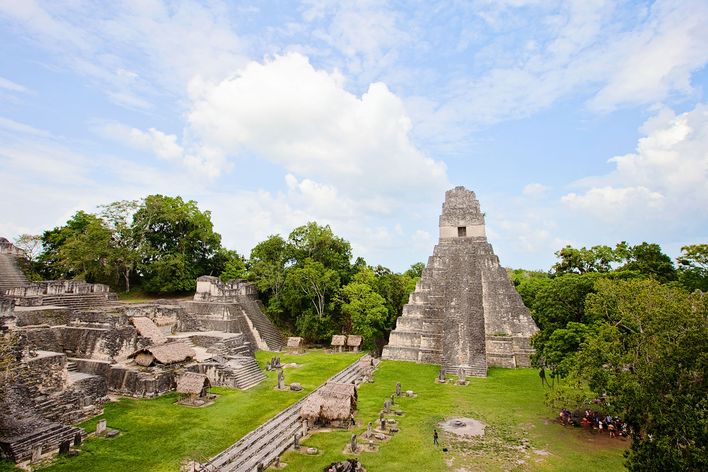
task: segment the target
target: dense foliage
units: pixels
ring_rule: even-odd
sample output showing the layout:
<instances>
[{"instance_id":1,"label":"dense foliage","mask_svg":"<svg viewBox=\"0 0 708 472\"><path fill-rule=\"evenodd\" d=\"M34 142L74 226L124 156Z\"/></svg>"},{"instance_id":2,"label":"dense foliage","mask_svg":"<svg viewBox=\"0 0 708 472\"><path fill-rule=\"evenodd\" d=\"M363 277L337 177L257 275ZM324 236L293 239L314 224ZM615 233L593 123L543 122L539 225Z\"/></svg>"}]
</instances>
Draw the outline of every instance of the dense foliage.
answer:
<instances>
[{"instance_id":1,"label":"dense foliage","mask_svg":"<svg viewBox=\"0 0 708 472\"><path fill-rule=\"evenodd\" d=\"M115 288L122 287L129 292L132 283L136 283L148 292L165 294L186 292L195 288L196 278L202 275L219 275L227 265L233 273L235 261L242 260L240 256L221 247L221 236L213 230L210 213L200 211L194 201L184 201L179 197L152 195L140 201L121 201L102 206L99 215L78 211L64 225L45 231L41 236L23 235L15 242L30 254L28 271L31 278L62 279L80 279L88 282L108 284ZM37 254L38 242L42 250Z\"/></svg>"},{"instance_id":2,"label":"dense foliage","mask_svg":"<svg viewBox=\"0 0 708 472\"><path fill-rule=\"evenodd\" d=\"M708 463L706 447L708 426L706 412L708 393L705 376L708 365L708 298L703 291L708 281L708 245L683 246L677 269L657 244L643 243L632 247L623 242L612 248L605 246L576 249L569 246L555 253L559 260L549 273L514 271L512 277L525 304L529 307L540 330L532 341L535 348L534 363L550 373L554 385L548 396L549 404L571 408L588 408L592 399L604 399L604 409L623 418L630 427L633 441L625 462L630 470L706 470Z\"/></svg>"},{"instance_id":3,"label":"dense foliage","mask_svg":"<svg viewBox=\"0 0 708 472\"><path fill-rule=\"evenodd\" d=\"M418 265L402 274L397 274L381 266L369 267L363 259L359 258L352 263L351 244L333 233L330 227L311 222L293 230L286 240L275 234L255 246L250 255L248 276L257 286L270 316L286 328L312 342L326 342L332 334L341 333L362 334L367 348L382 347L417 280L421 269Z\"/></svg>"}]
</instances>

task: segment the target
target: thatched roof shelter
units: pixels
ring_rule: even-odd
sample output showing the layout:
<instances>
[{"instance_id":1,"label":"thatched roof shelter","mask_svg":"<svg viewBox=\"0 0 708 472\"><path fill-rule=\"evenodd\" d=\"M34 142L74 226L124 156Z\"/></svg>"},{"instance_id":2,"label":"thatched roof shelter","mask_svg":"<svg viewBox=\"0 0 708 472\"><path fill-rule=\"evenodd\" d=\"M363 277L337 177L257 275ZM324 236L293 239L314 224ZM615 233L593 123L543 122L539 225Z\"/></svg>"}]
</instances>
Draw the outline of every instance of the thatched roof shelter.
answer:
<instances>
[{"instance_id":1,"label":"thatched roof shelter","mask_svg":"<svg viewBox=\"0 0 708 472\"><path fill-rule=\"evenodd\" d=\"M357 396L356 388L353 384L335 383L331 382L326 384L321 388L311 395L304 401L300 411L300 418L307 419L310 424L320 423L324 425L341 426L348 425L351 415L356 408Z\"/></svg>"},{"instance_id":2,"label":"thatched roof shelter","mask_svg":"<svg viewBox=\"0 0 708 472\"><path fill-rule=\"evenodd\" d=\"M290 348L299 348L303 347L304 343L304 339L301 337L288 337L287 340L287 347Z\"/></svg>"},{"instance_id":3,"label":"thatched roof shelter","mask_svg":"<svg viewBox=\"0 0 708 472\"><path fill-rule=\"evenodd\" d=\"M349 335L347 338L346 345L349 347L357 347L361 346L362 340L362 336L358 335Z\"/></svg>"},{"instance_id":4,"label":"thatched roof shelter","mask_svg":"<svg viewBox=\"0 0 708 472\"><path fill-rule=\"evenodd\" d=\"M193 359L196 355L195 350L186 343L174 342L155 346L151 346L137 351L127 357L133 358L138 365L145 366L149 366L158 363L168 365L187 361Z\"/></svg>"},{"instance_id":5,"label":"thatched roof shelter","mask_svg":"<svg viewBox=\"0 0 708 472\"><path fill-rule=\"evenodd\" d=\"M346 344L346 336L344 335L333 335L332 337L331 346L339 347L340 346L345 346Z\"/></svg>"},{"instance_id":6,"label":"thatched roof shelter","mask_svg":"<svg viewBox=\"0 0 708 472\"><path fill-rule=\"evenodd\" d=\"M148 338L152 340L153 344L158 345L166 343L167 339L163 333L151 319L146 317L134 317L130 320L140 335Z\"/></svg>"},{"instance_id":7,"label":"thatched roof shelter","mask_svg":"<svg viewBox=\"0 0 708 472\"><path fill-rule=\"evenodd\" d=\"M177 383L176 390L179 393L200 396L205 396L207 388L211 387L210 381L206 375L192 372L187 372L180 377Z\"/></svg>"}]
</instances>

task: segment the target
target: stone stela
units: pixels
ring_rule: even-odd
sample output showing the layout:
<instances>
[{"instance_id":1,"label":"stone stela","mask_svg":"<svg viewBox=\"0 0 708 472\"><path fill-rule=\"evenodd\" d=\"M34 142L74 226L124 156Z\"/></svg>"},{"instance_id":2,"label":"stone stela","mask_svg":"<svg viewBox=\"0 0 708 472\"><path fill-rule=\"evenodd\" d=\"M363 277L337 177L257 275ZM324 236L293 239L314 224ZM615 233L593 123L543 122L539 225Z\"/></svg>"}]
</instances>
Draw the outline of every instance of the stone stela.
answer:
<instances>
[{"instance_id":1,"label":"stone stela","mask_svg":"<svg viewBox=\"0 0 708 472\"><path fill-rule=\"evenodd\" d=\"M446 192L439 223L440 237L416 287L391 333L389 343L383 350L382 359L404 360L441 365L440 381L445 373L458 374L461 368L466 375L486 376L488 366L511 367L528 367L533 350L530 345L530 338L538 329L486 238L484 215L474 193L460 186Z\"/></svg>"}]
</instances>

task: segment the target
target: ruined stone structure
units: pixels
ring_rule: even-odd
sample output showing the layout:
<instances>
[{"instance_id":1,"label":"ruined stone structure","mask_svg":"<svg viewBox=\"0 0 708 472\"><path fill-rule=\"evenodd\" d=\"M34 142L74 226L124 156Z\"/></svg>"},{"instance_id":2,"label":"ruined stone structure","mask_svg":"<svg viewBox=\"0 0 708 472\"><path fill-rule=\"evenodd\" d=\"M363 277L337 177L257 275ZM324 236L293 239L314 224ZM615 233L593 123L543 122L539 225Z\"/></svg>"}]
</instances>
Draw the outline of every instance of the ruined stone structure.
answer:
<instances>
[{"instance_id":1,"label":"ruined stone structure","mask_svg":"<svg viewBox=\"0 0 708 472\"><path fill-rule=\"evenodd\" d=\"M212 330L230 333L242 333L253 346L259 349L274 351L280 351L286 343L282 335L265 315L257 298L257 290L251 283L241 280L236 280L224 283L216 277L202 276L197 279L197 289L192 302L185 302L181 304L190 316L189 320L190 324L182 329L186 331L208 331Z\"/></svg>"},{"instance_id":2,"label":"ruined stone structure","mask_svg":"<svg viewBox=\"0 0 708 472\"><path fill-rule=\"evenodd\" d=\"M474 193L460 186L446 192L439 223L440 237L416 287L397 322L395 330L391 332L389 343L383 350L383 358L440 364L446 373L458 374L461 370L468 375L486 376L487 366L514 367L528 366L531 352L530 338L538 329L486 238L484 216Z\"/></svg>"},{"instance_id":3,"label":"ruined stone structure","mask_svg":"<svg viewBox=\"0 0 708 472\"><path fill-rule=\"evenodd\" d=\"M241 388L250 388L265 379L253 355L256 348L273 349L283 338L261 311L252 286L244 282L216 283L208 277L201 278L195 302L128 304L117 303L107 286L74 281L51 281L13 286L0 297L0 334L11 334L17 341L17 360L8 376L12 380L9 390L0 394L0 456L19 462L39 460L43 454L69 451L71 444L79 444L86 433L81 429L69 426L100 413L109 393L139 397L153 397L175 389L178 379L188 377L207 379L208 385Z\"/></svg>"},{"instance_id":4,"label":"ruined stone structure","mask_svg":"<svg viewBox=\"0 0 708 472\"><path fill-rule=\"evenodd\" d=\"M21 287L28 284L28 282L18 263L21 258L25 257L25 253L14 245L4 237L0 237L0 296L7 290L16 287Z\"/></svg>"}]
</instances>

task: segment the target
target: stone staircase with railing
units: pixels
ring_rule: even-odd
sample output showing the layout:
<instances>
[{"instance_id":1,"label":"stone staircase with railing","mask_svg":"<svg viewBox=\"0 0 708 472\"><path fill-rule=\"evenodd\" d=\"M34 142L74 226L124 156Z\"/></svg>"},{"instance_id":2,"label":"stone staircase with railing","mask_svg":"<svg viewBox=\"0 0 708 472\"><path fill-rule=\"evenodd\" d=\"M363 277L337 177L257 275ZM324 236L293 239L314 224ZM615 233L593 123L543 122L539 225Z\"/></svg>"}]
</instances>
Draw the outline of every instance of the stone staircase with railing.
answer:
<instances>
[{"instance_id":1,"label":"stone staircase with railing","mask_svg":"<svg viewBox=\"0 0 708 472\"><path fill-rule=\"evenodd\" d=\"M247 296L238 296L237 298L242 310L267 346L269 351L280 351L285 344L285 339L273 324L262 311L261 307L257 301Z\"/></svg>"}]
</instances>

